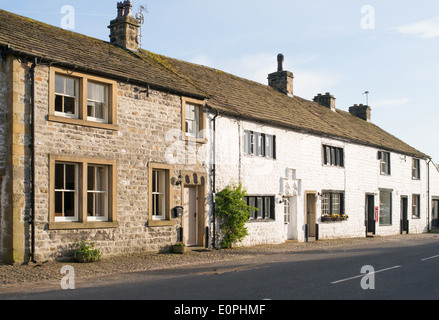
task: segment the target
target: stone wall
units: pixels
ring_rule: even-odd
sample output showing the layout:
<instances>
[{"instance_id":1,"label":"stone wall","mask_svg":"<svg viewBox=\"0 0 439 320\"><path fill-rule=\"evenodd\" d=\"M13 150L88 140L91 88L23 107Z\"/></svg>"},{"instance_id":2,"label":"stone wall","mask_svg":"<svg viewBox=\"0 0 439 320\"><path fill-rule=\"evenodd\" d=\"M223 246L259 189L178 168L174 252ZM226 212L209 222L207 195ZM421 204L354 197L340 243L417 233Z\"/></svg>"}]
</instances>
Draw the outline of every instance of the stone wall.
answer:
<instances>
[{"instance_id":1,"label":"stone wall","mask_svg":"<svg viewBox=\"0 0 439 320\"><path fill-rule=\"evenodd\" d=\"M30 205L30 196L31 178L30 174L31 150L29 146L30 140L30 100L29 71L30 65L14 58L13 56L9 56L0 63L0 79L1 83L0 104L0 116L5 120L0 130L0 167L3 177L0 188L1 196L0 227L0 259L16 263L21 263L28 260L28 248L26 244L28 236Z\"/></svg>"}]
</instances>

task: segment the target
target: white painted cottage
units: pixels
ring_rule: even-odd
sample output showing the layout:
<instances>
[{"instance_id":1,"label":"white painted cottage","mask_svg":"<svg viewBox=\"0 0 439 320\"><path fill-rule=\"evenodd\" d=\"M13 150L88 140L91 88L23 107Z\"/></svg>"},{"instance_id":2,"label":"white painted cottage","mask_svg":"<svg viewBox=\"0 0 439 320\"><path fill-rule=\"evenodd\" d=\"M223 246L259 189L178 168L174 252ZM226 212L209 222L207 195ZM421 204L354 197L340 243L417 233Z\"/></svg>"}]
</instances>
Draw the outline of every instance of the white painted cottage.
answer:
<instances>
[{"instance_id":1,"label":"white painted cottage","mask_svg":"<svg viewBox=\"0 0 439 320\"><path fill-rule=\"evenodd\" d=\"M439 175L430 158L371 123L371 110L369 106L355 105L349 109L349 113L335 108L335 98L328 93L316 96L313 102L293 96L293 73L283 70L283 55L278 55L278 72L270 74L268 87L242 80L245 94L244 100L233 105L234 99L229 99L230 106L216 114L214 139L216 144L214 176L216 192L231 183L240 182L248 190L247 203L259 209L251 215L248 225L250 235L244 240L245 245L279 243L289 240L306 241L320 239L359 237L405 233L421 233L438 226L439 188L438 181ZM233 88L239 87L233 82Z\"/></svg>"}]
</instances>

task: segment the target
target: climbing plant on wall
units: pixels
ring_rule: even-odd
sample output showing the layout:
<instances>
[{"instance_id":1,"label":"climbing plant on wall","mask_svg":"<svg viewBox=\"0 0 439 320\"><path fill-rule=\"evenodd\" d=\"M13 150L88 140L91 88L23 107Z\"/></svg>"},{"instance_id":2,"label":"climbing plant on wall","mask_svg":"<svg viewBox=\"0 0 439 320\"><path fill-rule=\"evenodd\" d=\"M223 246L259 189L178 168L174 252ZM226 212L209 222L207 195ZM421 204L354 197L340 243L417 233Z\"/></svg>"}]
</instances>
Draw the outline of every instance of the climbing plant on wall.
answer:
<instances>
[{"instance_id":1,"label":"climbing plant on wall","mask_svg":"<svg viewBox=\"0 0 439 320\"><path fill-rule=\"evenodd\" d=\"M248 235L248 231L246 225L248 221L250 212L252 208L246 204L245 198L247 195L246 191L241 184L234 184L230 185L220 192L216 194L216 206L217 204L216 212L218 219L220 230L222 234L222 240L220 244L224 248L231 248L236 244L240 242Z\"/></svg>"}]
</instances>

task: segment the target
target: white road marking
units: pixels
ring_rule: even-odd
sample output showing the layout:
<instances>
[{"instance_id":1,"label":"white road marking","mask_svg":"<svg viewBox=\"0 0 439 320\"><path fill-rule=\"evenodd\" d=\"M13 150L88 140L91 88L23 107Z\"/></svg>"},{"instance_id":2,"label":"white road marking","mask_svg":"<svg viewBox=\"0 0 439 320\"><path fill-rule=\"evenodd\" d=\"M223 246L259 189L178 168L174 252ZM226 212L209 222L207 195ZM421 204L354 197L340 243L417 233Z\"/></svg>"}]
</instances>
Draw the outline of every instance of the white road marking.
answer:
<instances>
[{"instance_id":1,"label":"white road marking","mask_svg":"<svg viewBox=\"0 0 439 320\"><path fill-rule=\"evenodd\" d=\"M430 257L420 260L422 261L425 261L437 258L439 258L439 255L434 256Z\"/></svg>"},{"instance_id":2,"label":"white road marking","mask_svg":"<svg viewBox=\"0 0 439 320\"><path fill-rule=\"evenodd\" d=\"M367 274L363 274L356 276L340 280L332 282L330 283L333 284L337 284L343 282L349 281L355 279L364 277ZM388 268L373 272L372 272L367 275L375 274L391 270L399 268L401 268L401 266L393 266L395 267Z\"/></svg>"}]
</instances>

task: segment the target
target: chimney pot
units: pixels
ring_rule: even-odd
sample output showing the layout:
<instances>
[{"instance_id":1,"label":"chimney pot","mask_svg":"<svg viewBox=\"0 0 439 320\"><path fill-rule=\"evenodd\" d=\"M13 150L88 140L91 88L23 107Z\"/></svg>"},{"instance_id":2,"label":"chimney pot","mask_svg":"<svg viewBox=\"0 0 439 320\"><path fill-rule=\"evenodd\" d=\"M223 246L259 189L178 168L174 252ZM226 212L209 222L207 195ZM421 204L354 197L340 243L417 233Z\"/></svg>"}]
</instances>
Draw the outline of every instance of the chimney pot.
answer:
<instances>
[{"instance_id":1,"label":"chimney pot","mask_svg":"<svg viewBox=\"0 0 439 320\"><path fill-rule=\"evenodd\" d=\"M284 55L283 54L279 54L277 57L278 65L278 72L283 71L283 70Z\"/></svg>"},{"instance_id":2,"label":"chimney pot","mask_svg":"<svg viewBox=\"0 0 439 320\"><path fill-rule=\"evenodd\" d=\"M354 104L355 105L349 108L349 113L365 121L370 122L371 122L371 109L369 106L361 104L360 105Z\"/></svg>"},{"instance_id":3,"label":"chimney pot","mask_svg":"<svg viewBox=\"0 0 439 320\"><path fill-rule=\"evenodd\" d=\"M293 98L293 81L294 77L292 72L286 71L283 70L284 54L278 54L277 59L278 64L278 68L277 72L272 73L268 75L268 85L273 88L274 88L283 93Z\"/></svg>"},{"instance_id":4,"label":"chimney pot","mask_svg":"<svg viewBox=\"0 0 439 320\"><path fill-rule=\"evenodd\" d=\"M323 106L335 112L336 111L335 104L335 97L328 92L325 95L319 94L318 95L314 97L313 101L318 103Z\"/></svg>"},{"instance_id":5,"label":"chimney pot","mask_svg":"<svg viewBox=\"0 0 439 320\"><path fill-rule=\"evenodd\" d=\"M125 0L123 4L124 10L124 16L131 16L132 4L131 0Z\"/></svg>"},{"instance_id":6,"label":"chimney pot","mask_svg":"<svg viewBox=\"0 0 439 320\"><path fill-rule=\"evenodd\" d=\"M123 2L118 2L117 5L118 15L117 13L117 18L121 18L123 16L124 6Z\"/></svg>"}]
</instances>

